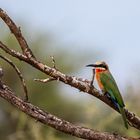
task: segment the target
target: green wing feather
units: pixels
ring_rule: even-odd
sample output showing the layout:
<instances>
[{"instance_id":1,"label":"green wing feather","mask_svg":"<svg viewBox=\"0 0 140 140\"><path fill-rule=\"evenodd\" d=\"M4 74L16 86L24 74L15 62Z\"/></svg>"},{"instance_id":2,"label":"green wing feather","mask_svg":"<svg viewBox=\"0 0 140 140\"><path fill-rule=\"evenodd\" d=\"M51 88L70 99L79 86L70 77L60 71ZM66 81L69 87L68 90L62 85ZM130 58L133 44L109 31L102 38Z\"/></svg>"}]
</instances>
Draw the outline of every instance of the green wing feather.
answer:
<instances>
[{"instance_id":1,"label":"green wing feather","mask_svg":"<svg viewBox=\"0 0 140 140\"><path fill-rule=\"evenodd\" d=\"M117 85L113 77L109 71L105 72L100 74L100 79L105 91L112 97L110 98L112 98L117 102L119 110L121 114L124 121L125 126L128 130L128 126L126 117L124 109L124 105L125 106L121 95Z\"/></svg>"},{"instance_id":2,"label":"green wing feather","mask_svg":"<svg viewBox=\"0 0 140 140\"><path fill-rule=\"evenodd\" d=\"M116 100L117 103L122 107L124 107L125 106L121 95L117 85L113 77L109 71L102 73L100 75L101 84L102 82L105 91L108 92L113 99Z\"/></svg>"},{"instance_id":3,"label":"green wing feather","mask_svg":"<svg viewBox=\"0 0 140 140\"><path fill-rule=\"evenodd\" d=\"M119 106L119 109L123 119L125 127L128 129L128 125L126 116L124 108L123 108Z\"/></svg>"}]
</instances>

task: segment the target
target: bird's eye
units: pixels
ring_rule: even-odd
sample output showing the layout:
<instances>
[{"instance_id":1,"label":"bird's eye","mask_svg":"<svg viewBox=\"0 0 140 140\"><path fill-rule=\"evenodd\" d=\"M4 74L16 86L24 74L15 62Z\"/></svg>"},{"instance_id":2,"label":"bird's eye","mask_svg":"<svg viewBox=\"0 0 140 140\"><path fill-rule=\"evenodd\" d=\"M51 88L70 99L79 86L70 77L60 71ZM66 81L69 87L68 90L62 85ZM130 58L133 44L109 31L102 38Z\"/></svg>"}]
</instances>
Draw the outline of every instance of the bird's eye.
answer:
<instances>
[{"instance_id":1,"label":"bird's eye","mask_svg":"<svg viewBox=\"0 0 140 140\"><path fill-rule=\"evenodd\" d=\"M100 66L105 69L107 69L107 66L105 64L101 64Z\"/></svg>"}]
</instances>

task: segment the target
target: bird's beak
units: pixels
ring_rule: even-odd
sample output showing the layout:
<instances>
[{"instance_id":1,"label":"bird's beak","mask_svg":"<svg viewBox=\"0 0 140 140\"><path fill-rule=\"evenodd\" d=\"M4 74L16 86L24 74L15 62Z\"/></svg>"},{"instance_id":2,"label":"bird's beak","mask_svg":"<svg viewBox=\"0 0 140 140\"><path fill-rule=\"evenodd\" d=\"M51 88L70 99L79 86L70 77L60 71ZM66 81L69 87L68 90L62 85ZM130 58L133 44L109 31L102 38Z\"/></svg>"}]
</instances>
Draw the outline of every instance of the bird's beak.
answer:
<instances>
[{"instance_id":1,"label":"bird's beak","mask_svg":"<svg viewBox=\"0 0 140 140\"><path fill-rule=\"evenodd\" d=\"M93 64L88 64L90 65L86 65L86 67L97 67L99 65Z\"/></svg>"}]
</instances>

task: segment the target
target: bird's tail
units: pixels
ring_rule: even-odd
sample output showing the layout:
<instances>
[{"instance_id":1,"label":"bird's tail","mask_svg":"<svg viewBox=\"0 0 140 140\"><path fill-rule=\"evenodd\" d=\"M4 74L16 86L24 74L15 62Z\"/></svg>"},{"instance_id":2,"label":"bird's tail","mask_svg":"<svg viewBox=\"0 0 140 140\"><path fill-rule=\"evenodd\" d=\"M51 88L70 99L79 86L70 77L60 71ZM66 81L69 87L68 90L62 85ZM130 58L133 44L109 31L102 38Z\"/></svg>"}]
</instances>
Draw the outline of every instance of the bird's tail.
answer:
<instances>
[{"instance_id":1,"label":"bird's tail","mask_svg":"<svg viewBox=\"0 0 140 140\"><path fill-rule=\"evenodd\" d=\"M124 108L119 106L119 109L123 119L125 127L128 129L128 124L125 112Z\"/></svg>"}]
</instances>

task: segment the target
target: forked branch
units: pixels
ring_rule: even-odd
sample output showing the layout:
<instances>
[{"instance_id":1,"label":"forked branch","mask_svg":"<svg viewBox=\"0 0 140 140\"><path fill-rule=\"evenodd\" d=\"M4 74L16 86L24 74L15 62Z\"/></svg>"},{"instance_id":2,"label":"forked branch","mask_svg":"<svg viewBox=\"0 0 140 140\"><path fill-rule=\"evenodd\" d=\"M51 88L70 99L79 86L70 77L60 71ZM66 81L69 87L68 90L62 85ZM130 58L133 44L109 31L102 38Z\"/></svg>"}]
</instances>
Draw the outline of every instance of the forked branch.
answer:
<instances>
[{"instance_id":1,"label":"forked branch","mask_svg":"<svg viewBox=\"0 0 140 140\"><path fill-rule=\"evenodd\" d=\"M19 52L17 52L11 49L0 41L0 48L7 53L12 56L20 60L25 62L46 74L54 79L60 79L58 80L77 89L84 92L96 97L97 98L114 109L114 110L118 111L109 99L105 96L101 96L100 92L92 86L90 85L91 81L82 78L78 78L74 76L69 76L64 74L55 68L55 64L52 68L44 64L36 59L29 48L19 29L16 26L9 16L1 9L0 10L0 16L3 20L8 26L17 39L23 52L23 54ZM98 139L102 139L101 137L103 133L91 130L91 129L84 128L82 127L76 126L66 121L59 119L56 117L50 117L49 113L45 113L41 109L41 112L38 111L40 110L40 109L30 104L24 102L13 94L8 94L6 90L1 89L0 92L0 96L2 97L12 104L17 107L22 111L38 120L51 126L59 130L76 136L79 137L87 139L96 139L95 136L98 136ZM126 115L129 122L129 124L139 130L140 130L140 118L138 117L133 113L127 110L124 111L126 111ZM116 139L116 137L112 134L111 136L113 136L112 138ZM105 134L106 134L110 137L110 134L106 133ZM24 41L21 44L20 40ZM35 109L37 112L34 112ZM35 113L39 113L39 114L38 115ZM51 122L50 118L51 119L53 120ZM63 126L64 127L60 127L58 126ZM44 113L41 115L40 113ZM120 137L123 139L125 138ZM98 133L99 135L96 134Z\"/></svg>"},{"instance_id":2,"label":"forked branch","mask_svg":"<svg viewBox=\"0 0 140 140\"><path fill-rule=\"evenodd\" d=\"M28 46L27 42L26 41L22 35L20 27L17 27L16 25L11 18L7 15L5 11L3 11L0 7L0 16L7 25L9 28L11 32L12 33L13 33L17 40L22 50L23 54L30 58L31 57L33 57L35 60L35 57L32 52Z\"/></svg>"},{"instance_id":3,"label":"forked branch","mask_svg":"<svg viewBox=\"0 0 140 140\"><path fill-rule=\"evenodd\" d=\"M92 140L128 140L139 140L135 138L129 138L121 136L117 134L110 134L106 132L102 132L96 131L92 129L87 128L76 125L73 124L67 121L61 119L35 106L30 103L28 103L19 98L12 92L8 90L0 88L0 97L4 98L6 100L21 111L25 113L31 117L44 124L46 124L58 130L63 132L80 138ZM8 85L0 85L0 87L4 87Z\"/></svg>"},{"instance_id":4,"label":"forked branch","mask_svg":"<svg viewBox=\"0 0 140 140\"><path fill-rule=\"evenodd\" d=\"M1 58L10 64L14 69L18 75L20 79L21 83L23 87L24 93L24 100L27 101L28 101L28 93L26 84L22 74L16 65L9 59L1 55L0 54L0 58Z\"/></svg>"}]
</instances>

